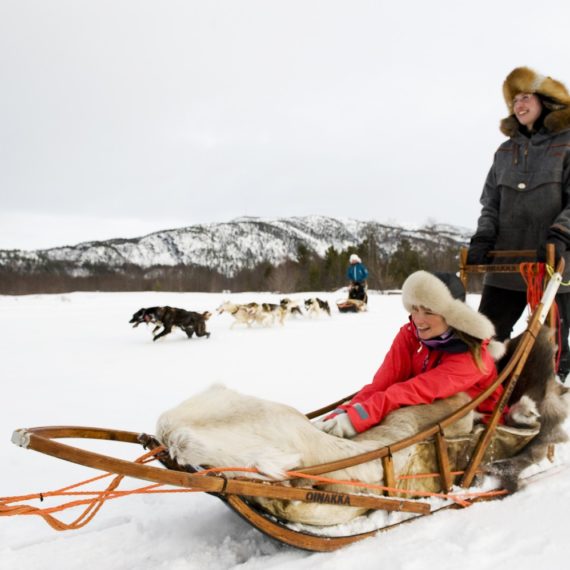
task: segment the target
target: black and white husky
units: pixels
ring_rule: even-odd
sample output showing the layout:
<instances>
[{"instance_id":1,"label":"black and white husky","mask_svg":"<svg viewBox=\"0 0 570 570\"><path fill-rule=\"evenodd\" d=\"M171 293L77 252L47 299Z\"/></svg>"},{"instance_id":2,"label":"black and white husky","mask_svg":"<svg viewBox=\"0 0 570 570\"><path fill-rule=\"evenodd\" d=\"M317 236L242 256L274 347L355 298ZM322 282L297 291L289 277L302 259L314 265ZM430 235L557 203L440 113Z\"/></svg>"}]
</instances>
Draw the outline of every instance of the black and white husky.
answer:
<instances>
[{"instance_id":1,"label":"black and white husky","mask_svg":"<svg viewBox=\"0 0 570 570\"><path fill-rule=\"evenodd\" d=\"M328 302L316 297L304 300L305 307L309 316L320 316L323 312L331 316L330 306Z\"/></svg>"}]
</instances>

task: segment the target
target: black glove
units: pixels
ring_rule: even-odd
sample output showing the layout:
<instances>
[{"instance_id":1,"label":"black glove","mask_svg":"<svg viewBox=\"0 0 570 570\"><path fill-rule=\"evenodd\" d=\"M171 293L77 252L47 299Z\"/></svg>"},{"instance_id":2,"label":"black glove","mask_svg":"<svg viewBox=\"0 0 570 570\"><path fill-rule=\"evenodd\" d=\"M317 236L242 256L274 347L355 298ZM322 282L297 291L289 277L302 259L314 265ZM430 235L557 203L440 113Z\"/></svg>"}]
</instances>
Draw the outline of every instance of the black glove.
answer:
<instances>
[{"instance_id":1,"label":"black glove","mask_svg":"<svg viewBox=\"0 0 570 570\"><path fill-rule=\"evenodd\" d=\"M467 265L474 265L489 264L492 259L486 255L493 249L495 240L489 237L475 235L471 239L467 255Z\"/></svg>"},{"instance_id":2,"label":"black glove","mask_svg":"<svg viewBox=\"0 0 570 570\"><path fill-rule=\"evenodd\" d=\"M551 244L554 246L555 252L555 267L566 252L567 246L566 241L557 236L551 234L547 239L546 244L539 248L538 255L538 261L546 262L546 245Z\"/></svg>"}]
</instances>

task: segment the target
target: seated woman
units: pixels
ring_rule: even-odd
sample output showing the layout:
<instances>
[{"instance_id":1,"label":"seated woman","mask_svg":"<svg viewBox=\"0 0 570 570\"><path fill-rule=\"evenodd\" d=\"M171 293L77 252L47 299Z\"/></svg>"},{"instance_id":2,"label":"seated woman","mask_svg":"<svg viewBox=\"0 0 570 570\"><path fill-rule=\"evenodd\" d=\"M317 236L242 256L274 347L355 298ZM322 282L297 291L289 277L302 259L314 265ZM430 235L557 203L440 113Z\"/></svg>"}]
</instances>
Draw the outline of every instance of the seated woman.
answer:
<instances>
[{"instance_id":1,"label":"seated woman","mask_svg":"<svg viewBox=\"0 0 570 570\"><path fill-rule=\"evenodd\" d=\"M352 437L380 423L387 414L403 406L431 403L435 400L449 397L460 392L466 392L472 399L484 391L497 377L495 362L488 349L489 340L494 334L494 327L488 319L461 301L465 291L447 278L448 287L443 280L443 275L439 276L423 271L417 271L407 278L402 289L403 305L410 314L409 322L402 327L396 336L391 347L371 383L363 387L348 404L342 405L315 425L324 431L340 437ZM490 414L504 389L500 385L495 392L476 409L479 413ZM456 276L452 276L456 281L460 283Z\"/></svg>"}]
</instances>

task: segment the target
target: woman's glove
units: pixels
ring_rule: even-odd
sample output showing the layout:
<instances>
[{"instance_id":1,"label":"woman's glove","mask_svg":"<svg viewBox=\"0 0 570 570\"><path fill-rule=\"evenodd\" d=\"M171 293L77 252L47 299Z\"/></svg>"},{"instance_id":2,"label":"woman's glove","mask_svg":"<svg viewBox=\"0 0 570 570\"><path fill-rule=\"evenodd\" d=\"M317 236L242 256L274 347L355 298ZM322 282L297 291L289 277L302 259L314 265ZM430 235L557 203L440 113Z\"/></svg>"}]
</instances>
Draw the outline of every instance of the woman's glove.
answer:
<instances>
[{"instance_id":1,"label":"woman's glove","mask_svg":"<svg viewBox=\"0 0 570 570\"><path fill-rule=\"evenodd\" d=\"M489 237L475 235L471 239L467 255L467 265L477 265L488 264L491 262L491 258L486 255L493 249L495 240Z\"/></svg>"},{"instance_id":2,"label":"woman's glove","mask_svg":"<svg viewBox=\"0 0 570 570\"><path fill-rule=\"evenodd\" d=\"M315 426L325 432L338 437L347 438L352 438L358 433L354 428L348 415L345 411L329 419L314 422Z\"/></svg>"},{"instance_id":3,"label":"woman's glove","mask_svg":"<svg viewBox=\"0 0 570 570\"><path fill-rule=\"evenodd\" d=\"M546 245L551 244L554 246L555 254L555 266L557 265L560 259L564 254L566 252L568 243L567 238L560 232L555 229L551 229L547 237L545 246L539 247L538 256L538 261L546 261Z\"/></svg>"},{"instance_id":4,"label":"woman's glove","mask_svg":"<svg viewBox=\"0 0 570 570\"><path fill-rule=\"evenodd\" d=\"M321 421L324 421L329 420L337 416L337 415L346 413L344 409L342 408L335 408L334 410L324 417Z\"/></svg>"}]
</instances>

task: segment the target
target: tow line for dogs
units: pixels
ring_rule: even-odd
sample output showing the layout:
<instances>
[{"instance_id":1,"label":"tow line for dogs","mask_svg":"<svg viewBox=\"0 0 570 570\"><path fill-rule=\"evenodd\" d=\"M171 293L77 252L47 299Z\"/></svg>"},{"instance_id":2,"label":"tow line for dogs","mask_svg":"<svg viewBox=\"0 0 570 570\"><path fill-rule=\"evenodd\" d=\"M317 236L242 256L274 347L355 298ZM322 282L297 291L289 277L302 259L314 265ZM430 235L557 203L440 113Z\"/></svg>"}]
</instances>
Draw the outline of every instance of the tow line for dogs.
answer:
<instances>
[{"instance_id":1,"label":"tow line for dogs","mask_svg":"<svg viewBox=\"0 0 570 570\"><path fill-rule=\"evenodd\" d=\"M200 489L176 488L161 488L166 485L157 483L129 490L119 491L117 488L125 476L105 473L100 475L54 491L9 497L0 497L0 516L33 515L40 516L53 528L58 531L79 529L91 521L106 501L132 495L163 493L190 493L201 492ZM307 479L319 483L329 483L417 496L439 498L452 501L463 507L470 506L471 502L465 499L482 498L489 498L507 494L504 490L444 494L424 491L406 490L358 481L342 480L306 474L295 471L286 471L288 477ZM25 503L36 499L42 502L50 497L87 497L51 507L39 508ZM219 467L199 471L198 475L204 475L231 472L260 473L257 469L246 467ZM53 514L81 506L86 507L82 513L70 523L65 523ZM76 489L109 477L114 477L105 490L96 491L80 491ZM165 450L159 447L135 459L135 463L147 463L156 459L157 454ZM431 477L439 477L438 473L402 476L399 479L407 479ZM464 472L458 471L452 475L459 475Z\"/></svg>"}]
</instances>

